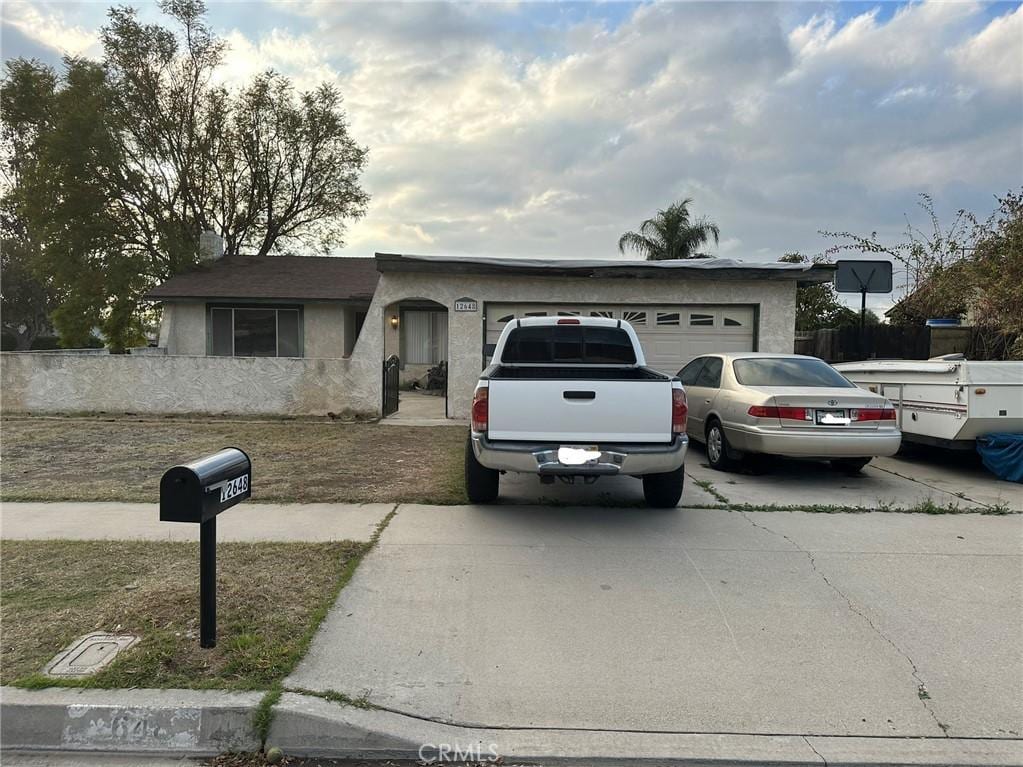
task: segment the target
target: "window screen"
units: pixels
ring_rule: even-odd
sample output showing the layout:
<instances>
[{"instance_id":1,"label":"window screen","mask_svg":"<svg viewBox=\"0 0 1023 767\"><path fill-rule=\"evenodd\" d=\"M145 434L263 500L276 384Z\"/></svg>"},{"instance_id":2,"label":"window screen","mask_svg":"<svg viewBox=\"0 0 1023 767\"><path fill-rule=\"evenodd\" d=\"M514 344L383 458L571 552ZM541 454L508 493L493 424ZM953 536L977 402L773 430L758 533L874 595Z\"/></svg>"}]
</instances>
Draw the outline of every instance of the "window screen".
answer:
<instances>
[{"instance_id":1,"label":"window screen","mask_svg":"<svg viewBox=\"0 0 1023 767\"><path fill-rule=\"evenodd\" d=\"M635 353L629 335L624 331L614 327L605 328L587 327L576 325L554 325L516 328L509 333L502 357L503 363L548 364L636 364Z\"/></svg>"},{"instance_id":2,"label":"window screen","mask_svg":"<svg viewBox=\"0 0 1023 767\"><path fill-rule=\"evenodd\" d=\"M209 311L209 354L215 356L269 356L302 357L301 321L299 308L280 308L272 307L211 307Z\"/></svg>"},{"instance_id":3,"label":"window screen","mask_svg":"<svg viewBox=\"0 0 1023 767\"><path fill-rule=\"evenodd\" d=\"M216 356L233 356L233 309L226 309L216 308L211 310L211 345L210 354Z\"/></svg>"},{"instance_id":4,"label":"window screen","mask_svg":"<svg viewBox=\"0 0 1023 767\"><path fill-rule=\"evenodd\" d=\"M277 356L284 357L301 357L299 337L299 319L297 310L277 310Z\"/></svg>"},{"instance_id":5,"label":"window screen","mask_svg":"<svg viewBox=\"0 0 1023 767\"><path fill-rule=\"evenodd\" d=\"M234 314L234 356L276 356L277 352L276 335L276 312L272 309L235 309Z\"/></svg>"}]
</instances>

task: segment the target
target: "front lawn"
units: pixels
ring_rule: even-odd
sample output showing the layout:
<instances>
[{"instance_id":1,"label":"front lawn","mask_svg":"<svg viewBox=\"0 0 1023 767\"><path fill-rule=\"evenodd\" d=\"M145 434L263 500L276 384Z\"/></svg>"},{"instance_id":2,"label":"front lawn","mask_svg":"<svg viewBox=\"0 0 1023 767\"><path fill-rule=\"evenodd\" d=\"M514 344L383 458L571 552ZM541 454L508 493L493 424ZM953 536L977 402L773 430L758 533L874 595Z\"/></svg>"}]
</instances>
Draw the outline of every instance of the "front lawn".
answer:
<instances>
[{"instance_id":1,"label":"front lawn","mask_svg":"<svg viewBox=\"0 0 1023 767\"><path fill-rule=\"evenodd\" d=\"M461 466L466 429L458 426L408 427L324 421L245 421L212 418L208 420L113 418L51 418L20 416L2 420L4 501L157 501L159 478L168 467L232 445L246 451L253 460L253 501L307 502L415 502L445 504L465 503Z\"/></svg>"},{"instance_id":2,"label":"front lawn","mask_svg":"<svg viewBox=\"0 0 1023 767\"><path fill-rule=\"evenodd\" d=\"M0 619L4 628L0 656L0 683L39 686L60 684L37 673L59 651L79 636L96 631L139 635L143 641L119 656L111 665L78 684L109 688L137 687L267 689L284 677L303 655L313 633L368 545L350 542L314 543L221 543L218 547L218 641L216 649L199 649L198 544L189 543L126 541L4 541L0 567Z\"/></svg>"}]
</instances>

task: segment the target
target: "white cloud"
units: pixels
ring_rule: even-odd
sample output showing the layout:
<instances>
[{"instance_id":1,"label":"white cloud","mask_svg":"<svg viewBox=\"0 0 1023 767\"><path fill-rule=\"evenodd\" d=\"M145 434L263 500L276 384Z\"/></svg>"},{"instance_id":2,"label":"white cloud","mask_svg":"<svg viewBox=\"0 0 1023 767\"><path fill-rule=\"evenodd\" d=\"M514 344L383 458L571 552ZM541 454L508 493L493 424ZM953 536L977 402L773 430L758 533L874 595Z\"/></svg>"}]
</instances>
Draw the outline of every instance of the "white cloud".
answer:
<instances>
[{"instance_id":1,"label":"white cloud","mask_svg":"<svg viewBox=\"0 0 1023 767\"><path fill-rule=\"evenodd\" d=\"M100 50L99 38L96 30L86 30L80 26L67 23L62 12L56 8L51 8L46 5L14 0L8 0L2 4L2 17L4 25L9 25L28 38L63 55L97 55Z\"/></svg>"},{"instance_id":2,"label":"white cloud","mask_svg":"<svg viewBox=\"0 0 1023 767\"><path fill-rule=\"evenodd\" d=\"M288 75L299 90L309 90L326 81L331 82L336 81L337 73L328 62L328 50L316 45L313 39L307 36L295 36L284 30L274 28L254 42L236 28L223 35L228 45L224 64L217 74L219 81L229 86L242 86L254 76L269 69Z\"/></svg>"},{"instance_id":3,"label":"white cloud","mask_svg":"<svg viewBox=\"0 0 1023 767\"><path fill-rule=\"evenodd\" d=\"M952 56L962 70L972 76L975 80L1014 92L1017 97L1023 97L1023 6L1019 6L1015 11L994 19L983 31L963 43L952 51Z\"/></svg>"},{"instance_id":4,"label":"white cloud","mask_svg":"<svg viewBox=\"0 0 1023 767\"><path fill-rule=\"evenodd\" d=\"M877 10L844 19L840 7L782 6L764 3L641 4L612 22L588 15L566 26L530 18L550 7L531 4L323 3L301 6L283 2L269 5L273 20L258 28L245 16L247 5L218 6L231 47L223 78L236 84L269 67L285 72L303 89L325 80L339 84L356 139L371 148L365 184L373 196L368 216L350 230L348 252L367 255L375 250L520 255L613 256L619 235L674 199L692 196L695 214L708 216L722 227L719 253L741 258L772 258L790 250L819 251L825 246L817 229L899 233L919 191L932 192L941 207L989 210L993 195L1019 184L1023 158L1018 129L1023 120L1023 12L1016 7L937 2L909 3L888 17ZM39 11L55 29L79 29L61 16Z\"/></svg>"}]
</instances>

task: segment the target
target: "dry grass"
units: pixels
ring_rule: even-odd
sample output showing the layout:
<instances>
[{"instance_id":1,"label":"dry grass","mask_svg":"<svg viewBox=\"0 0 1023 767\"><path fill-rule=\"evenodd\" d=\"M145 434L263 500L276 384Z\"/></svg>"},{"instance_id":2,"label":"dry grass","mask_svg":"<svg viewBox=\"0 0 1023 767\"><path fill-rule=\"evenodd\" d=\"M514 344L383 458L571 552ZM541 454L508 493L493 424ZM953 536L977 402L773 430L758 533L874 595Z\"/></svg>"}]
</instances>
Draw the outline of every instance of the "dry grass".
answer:
<instances>
[{"instance_id":1,"label":"dry grass","mask_svg":"<svg viewBox=\"0 0 1023 767\"><path fill-rule=\"evenodd\" d=\"M221 543L218 548L218 647L202 651L198 646L198 545L189 543L84 541L4 541L0 565L0 614L4 628L0 654L0 682L46 687L54 682L38 675L44 664L76 637L95 631L138 634L142 641L84 684L100 687L158 687L266 689L287 674L304 653L314 631L356 565L367 545L349 542L319 543Z\"/></svg>"},{"instance_id":2,"label":"dry grass","mask_svg":"<svg viewBox=\"0 0 1023 767\"><path fill-rule=\"evenodd\" d=\"M465 502L462 474L462 457L466 430L459 426L407 427L323 421L238 421L219 419L188 421L169 419L8 417L2 421L4 501L157 501L159 477L171 466L232 445L245 450L253 460L253 501L306 502L415 502L449 504Z\"/></svg>"}]
</instances>

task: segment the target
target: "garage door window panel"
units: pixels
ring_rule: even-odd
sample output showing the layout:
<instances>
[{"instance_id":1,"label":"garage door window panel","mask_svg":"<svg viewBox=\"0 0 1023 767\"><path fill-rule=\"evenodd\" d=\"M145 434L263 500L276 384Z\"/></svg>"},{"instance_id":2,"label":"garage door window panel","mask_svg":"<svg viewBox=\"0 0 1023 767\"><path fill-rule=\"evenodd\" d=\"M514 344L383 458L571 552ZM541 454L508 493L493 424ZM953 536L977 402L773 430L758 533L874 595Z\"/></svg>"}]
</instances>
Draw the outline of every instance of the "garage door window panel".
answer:
<instances>
[{"instance_id":1,"label":"garage door window panel","mask_svg":"<svg viewBox=\"0 0 1023 767\"><path fill-rule=\"evenodd\" d=\"M713 327L715 318L714 314L693 312L689 314L689 327Z\"/></svg>"}]
</instances>

